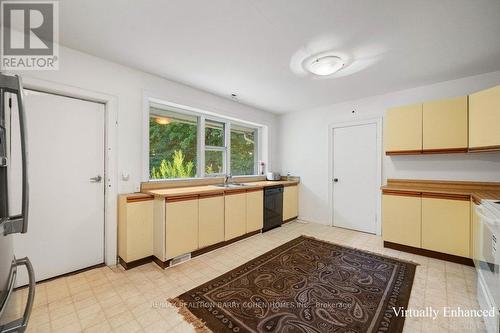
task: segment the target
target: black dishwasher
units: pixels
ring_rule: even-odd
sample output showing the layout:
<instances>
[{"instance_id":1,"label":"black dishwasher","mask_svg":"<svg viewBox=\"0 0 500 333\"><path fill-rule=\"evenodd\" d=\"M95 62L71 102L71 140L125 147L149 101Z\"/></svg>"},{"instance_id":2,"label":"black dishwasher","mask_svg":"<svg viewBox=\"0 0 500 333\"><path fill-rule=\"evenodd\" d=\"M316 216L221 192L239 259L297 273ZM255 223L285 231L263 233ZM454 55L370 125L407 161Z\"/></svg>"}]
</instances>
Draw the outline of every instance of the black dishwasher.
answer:
<instances>
[{"instance_id":1,"label":"black dishwasher","mask_svg":"<svg viewBox=\"0 0 500 333\"><path fill-rule=\"evenodd\" d=\"M276 227L280 227L282 223L283 209L283 185L277 185L264 188L264 219L263 232L267 231Z\"/></svg>"}]
</instances>

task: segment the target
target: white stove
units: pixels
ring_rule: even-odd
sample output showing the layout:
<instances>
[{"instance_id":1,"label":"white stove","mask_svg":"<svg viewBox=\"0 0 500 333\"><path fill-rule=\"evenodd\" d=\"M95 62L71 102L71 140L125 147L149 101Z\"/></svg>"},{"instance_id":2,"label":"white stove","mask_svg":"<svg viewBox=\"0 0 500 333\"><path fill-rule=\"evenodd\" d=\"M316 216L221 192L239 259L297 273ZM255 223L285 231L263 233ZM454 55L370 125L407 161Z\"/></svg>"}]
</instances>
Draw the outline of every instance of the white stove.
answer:
<instances>
[{"instance_id":1,"label":"white stove","mask_svg":"<svg viewBox=\"0 0 500 333\"><path fill-rule=\"evenodd\" d=\"M481 206L483 206L487 209L494 215L498 218L500 218L500 200L482 200L481 202Z\"/></svg>"}]
</instances>

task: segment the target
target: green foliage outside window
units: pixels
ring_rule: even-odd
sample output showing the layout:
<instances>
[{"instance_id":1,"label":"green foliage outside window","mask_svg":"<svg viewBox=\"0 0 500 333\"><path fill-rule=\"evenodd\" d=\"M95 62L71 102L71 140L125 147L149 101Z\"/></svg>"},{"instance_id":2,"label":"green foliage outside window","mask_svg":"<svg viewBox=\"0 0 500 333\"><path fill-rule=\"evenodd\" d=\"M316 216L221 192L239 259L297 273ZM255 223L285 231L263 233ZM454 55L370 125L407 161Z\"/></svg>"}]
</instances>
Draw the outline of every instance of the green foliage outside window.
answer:
<instances>
[{"instance_id":1,"label":"green foliage outside window","mask_svg":"<svg viewBox=\"0 0 500 333\"><path fill-rule=\"evenodd\" d=\"M181 115L174 112L170 112L164 116L151 115L149 125L150 150L149 154L150 162L150 179L156 179L189 178L196 177L197 163L197 117ZM232 126L230 138L230 166L232 175L251 175L256 174L256 138L257 131L253 129L239 126ZM208 121L205 130L205 141L208 146L220 147L224 145L224 124ZM223 173L223 151L205 150L205 175Z\"/></svg>"},{"instance_id":2,"label":"green foliage outside window","mask_svg":"<svg viewBox=\"0 0 500 333\"><path fill-rule=\"evenodd\" d=\"M150 133L150 175L151 179L184 178L196 177L197 133L197 128L196 124L178 122L174 122L167 124L158 124L153 116L151 117L149 129Z\"/></svg>"},{"instance_id":3,"label":"green foliage outside window","mask_svg":"<svg viewBox=\"0 0 500 333\"><path fill-rule=\"evenodd\" d=\"M152 167L151 174L153 179L183 178L192 177L194 176L194 163L191 161L184 163L184 156L181 150L176 150L173 155L172 161L162 160L159 167Z\"/></svg>"},{"instance_id":4,"label":"green foliage outside window","mask_svg":"<svg viewBox=\"0 0 500 333\"><path fill-rule=\"evenodd\" d=\"M207 120L206 122L205 131L205 144L206 146L210 146L223 147L224 145L224 124Z\"/></svg>"},{"instance_id":5,"label":"green foliage outside window","mask_svg":"<svg viewBox=\"0 0 500 333\"><path fill-rule=\"evenodd\" d=\"M255 169L256 165L255 155L256 141L256 130L249 131L247 130L240 130L236 129L231 131L231 175L253 175L257 173Z\"/></svg>"}]
</instances>

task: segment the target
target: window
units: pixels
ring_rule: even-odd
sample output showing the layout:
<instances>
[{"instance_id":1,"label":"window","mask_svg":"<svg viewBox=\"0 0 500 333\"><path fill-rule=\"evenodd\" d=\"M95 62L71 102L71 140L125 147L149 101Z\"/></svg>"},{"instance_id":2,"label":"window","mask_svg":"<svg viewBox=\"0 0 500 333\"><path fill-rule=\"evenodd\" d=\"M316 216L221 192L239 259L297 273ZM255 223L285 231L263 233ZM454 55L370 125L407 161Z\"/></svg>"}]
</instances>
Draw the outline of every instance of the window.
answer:
<instances>
[{"instance_id":1,"label":"window","mask_svg":"<svg viewBox=\"0 0 500 333\"><path fill-rule=\"evenodd\" d=\"M197 164L197 131L198 121L197 117L151 107L150 111L149 128L149 148L150 168L150 179L189 178L196 176Z\"/></svg>"},{"instance_id":2,"label":"window","mask_svg":"<svg viewBox=\"0 0 500 333\"><path fill-rule=\"evenodd\" d=\"M152 103L150 107L149 120L149 176L151 180L164 179L189 178L211 176L220 176L230 172L233 176L256 175L259 152L257 142L260 128L241 124L225 119L168 107L160 104Z\"/></svg>"},{"instance_id":3,"label":"window","mask_svg":"<svg viewBox=\"0 0 500 333\"><path fill-rule=\"evenodd\" d=\"M253 175L257 174L257 162L258 164L257 155L257 129L234 125L232 125L231 130L230 148L231 156L231 175Z\"/></svg>"},{"instance_id":4,"label":"window","mask_svg":"<svg viewBox=\"0 0 500 333\"><path fill-rule=\"evenodd\" d=\"M209 120L205 120L205 175L209 176L212 175L220 175L225 174L225 158L226 154L225 135L225 125L226 124Z\"/></svg>"}]
</instances>

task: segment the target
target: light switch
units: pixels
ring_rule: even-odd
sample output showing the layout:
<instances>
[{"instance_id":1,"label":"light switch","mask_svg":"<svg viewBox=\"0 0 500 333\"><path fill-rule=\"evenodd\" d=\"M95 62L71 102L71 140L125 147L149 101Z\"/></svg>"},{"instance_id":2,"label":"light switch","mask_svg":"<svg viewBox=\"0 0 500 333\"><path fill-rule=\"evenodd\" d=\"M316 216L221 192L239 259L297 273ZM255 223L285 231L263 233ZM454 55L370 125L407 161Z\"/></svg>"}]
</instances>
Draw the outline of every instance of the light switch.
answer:
<instances>
[{"instance_id":1,"label":"light switch","mask_svg":"<svg viewBox=\"0 0 500 333\"><path fill-rule=\"evenodd\" d=\"M127 171L123 171L122 174L122 180L124 181L128 181L130 177L130 175Z\"/></svg>"}]
</instances>

